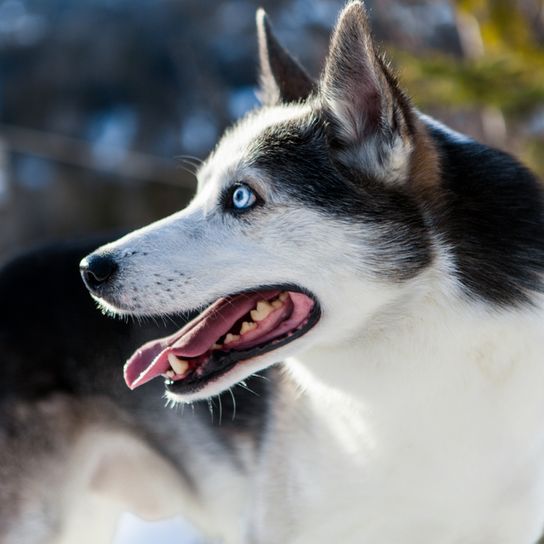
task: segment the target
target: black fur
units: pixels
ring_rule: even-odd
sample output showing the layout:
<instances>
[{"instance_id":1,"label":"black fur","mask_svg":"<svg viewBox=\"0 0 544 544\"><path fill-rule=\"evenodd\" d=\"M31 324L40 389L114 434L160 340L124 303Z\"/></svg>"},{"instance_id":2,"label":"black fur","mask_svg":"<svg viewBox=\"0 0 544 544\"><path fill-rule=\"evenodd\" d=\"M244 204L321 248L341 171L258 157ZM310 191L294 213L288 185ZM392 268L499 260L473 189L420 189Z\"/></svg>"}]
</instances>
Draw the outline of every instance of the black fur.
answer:
<instances>
[{"instance_id":1,"label":"black fur","mask_svg":"<svg viewBox=\"0 0 544 544\"><path fill-rule=\"evenodd\" d=\"M500 305L515 305L531 303L531 293L543 291L544 259L544 195L543 186L536 177L510 155L476 142L464 142L451 137L447 132L434 128L431 132L440 152L442 176L442 188L434 202L433 217L437 228L452 250L458 277L470 296Z\"/></svg>"}]
</instances>

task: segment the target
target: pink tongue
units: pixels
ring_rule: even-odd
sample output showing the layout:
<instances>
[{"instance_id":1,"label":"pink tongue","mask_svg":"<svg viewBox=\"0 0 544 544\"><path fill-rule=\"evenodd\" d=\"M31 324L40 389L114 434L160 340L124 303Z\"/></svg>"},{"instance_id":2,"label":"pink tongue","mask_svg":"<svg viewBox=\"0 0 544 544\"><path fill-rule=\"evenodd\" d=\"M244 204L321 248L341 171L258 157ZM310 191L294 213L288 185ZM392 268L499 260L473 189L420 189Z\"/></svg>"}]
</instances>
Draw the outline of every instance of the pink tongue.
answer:
<instances>
[{"instance_id":1,"label":"pink tongue","mask_svg":"<svg viewBox=\"0 0 544 544\"><path fill-rule=\"evenodd\" d=\"M133 354L124 366L124 378L129 388L133 389L166 372L169 368L168 353L173 350L176 355L184 357L196 357L207 352L216 341L230 330L236 322L256 306L257 302L261 300L270 300L278 295L280 291L266 291L240 295L220 299L204 312L173 335L146 343Z\"/></svg>"},{"instance_id":2,"label":"pink tongue","mask_svg":"<svg viewBox=\"0 0 544 544\"><path fill-rule=\"evenodd\" d=\"M240 296L230 300L232 302L225 301L218 310L207 311L208 316L193 327L170 346L176 355L183 357L195 357L203 354L210 349L213 344L222 336L229 332L229 331L237 321L253 309L258 301L268 297L268 293L261 293L245 296ZM270 292L272 298L275 296L276 292Z\"/></svg>"}]
</instances>

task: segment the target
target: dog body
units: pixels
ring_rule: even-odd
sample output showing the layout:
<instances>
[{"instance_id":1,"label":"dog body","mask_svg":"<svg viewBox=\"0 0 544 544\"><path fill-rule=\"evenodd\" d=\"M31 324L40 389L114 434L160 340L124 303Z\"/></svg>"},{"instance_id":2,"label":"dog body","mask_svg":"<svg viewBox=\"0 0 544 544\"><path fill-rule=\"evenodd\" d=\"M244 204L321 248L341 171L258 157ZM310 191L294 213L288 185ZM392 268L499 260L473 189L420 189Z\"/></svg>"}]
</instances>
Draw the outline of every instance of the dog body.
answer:
<instances>
[{"instance_id":1,"label":"dog body","mask_svg":"<svg viewBox=\"0 0 544 544\"><path fill-rule=\"evenodd\" d=\"M169 402L194 406L195 419L162 413L155 403L161 394L155 382L130 393L99 379L91 394L106 393L109 435L99 414L84 425L78 419L79 445L93 429L92 447L75 448L91 461L82 486L115 498L117 506L153 516L182 511L203 528L217 527L229 542L286 543L458 544L535 544L544 527L544 327L542 278L544 270L544 198L539 182L512 158L447 129L413 108L371 43L363 6L356 1L346 6L336 28L322 78L316 84L276 41L262 12L259 16L263 106L228 132L198 173L199 191L187 209L100 248L82 262L82 274L93 296L106 311L121 315L156 316L190 312L217 302L178 333L141 346L125 366L125 378L132 389L162 373ZM259 330L269 325L257 344L242 332ZM208 421L206 399L211 399L215 421ZM248 387L238 408L234 392ZM282 312L274 324L264 320ZM228 329L216 323L232 319Z\"/></svg>"}]
</instances>

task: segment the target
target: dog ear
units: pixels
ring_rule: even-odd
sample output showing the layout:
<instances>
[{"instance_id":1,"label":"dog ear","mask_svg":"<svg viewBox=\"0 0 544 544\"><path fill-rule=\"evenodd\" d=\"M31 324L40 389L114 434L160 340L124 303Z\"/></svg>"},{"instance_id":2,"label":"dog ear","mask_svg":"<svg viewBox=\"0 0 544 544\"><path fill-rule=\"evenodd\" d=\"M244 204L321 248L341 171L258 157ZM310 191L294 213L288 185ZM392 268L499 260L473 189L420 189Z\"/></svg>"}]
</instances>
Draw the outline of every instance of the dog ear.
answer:
<instances>
[{"instance_id":1,"label":"dog ear","mask_svg":"<svg viewBox=\"0 0 544 544\"><path fill-rule=\"evenodd\" d=\"M340 160L349 166L373 170L375 174L388 180L402 178L407 170L410 153L411 107L407 98L398 87L395 79L388 70L384 61L377 53L371 38L366 11L362 2L354 0L345 7L340 16L332 38L329 52L320 84L320 94L330 122L332 138Z\"/></svg>"},{"instance_id":2,"label":"dog ear","mask_svg":"<svg viewBox=\"0 0 544 544\"><path fill-rule=\"evenodd\" d=\"M295 102L307 98L315 88L315 83L305 70L280 44L274 34L265 12L262 8L257 11L257 25L260 67L260 81L261 85L260 98L264 105L274 105L283 102Z\"/></svg>"}]
</instances>

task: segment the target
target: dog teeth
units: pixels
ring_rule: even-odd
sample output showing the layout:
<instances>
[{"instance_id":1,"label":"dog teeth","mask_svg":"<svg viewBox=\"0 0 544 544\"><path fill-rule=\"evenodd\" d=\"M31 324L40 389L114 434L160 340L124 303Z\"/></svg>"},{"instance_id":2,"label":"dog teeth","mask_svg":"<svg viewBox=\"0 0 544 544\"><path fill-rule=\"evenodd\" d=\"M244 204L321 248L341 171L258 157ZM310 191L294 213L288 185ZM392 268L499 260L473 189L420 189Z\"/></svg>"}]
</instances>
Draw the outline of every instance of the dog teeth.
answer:
<instances>
[{"instance_id":1,"label":"dog teeth","mask_svg":"<svg viewBox=\"0 0 544 544\"><path fill-rule=\"evenodd\" d=\"M168 360L172 368L176 375L184 375L187 371L189 367L188 361L180 359L171 352L168 355Z\"/></svg>"},{"instance_id":2,"label":"dog teeth","mask_svg":"<svg viewBox=\"0 0 544 544\"><path fill-rule=\"evenodd\" d=\"M240 335L243 335L248 332L254 330L257 326L257 324L253 322L243 322L240 331Z\"/></svg>"},{"instance_id":3,"label":"dog teeth","mask_svg":"<svg viewBox=\"0 0 544 544\"><path fill-rule=\"evenodd\" d=\"M166 376L171 379L175 377L175 372L173 370L169 370L166 372Z\"/></svg>"},{"instance_id":4,"label":"dog teeth","mask_svg":"<svg viewBox=\"0 0 544 544\"><path fill-rule=\"evenodd\" d=\"M236 341L239 340L240 336L229 333L225 336L224 344L228 344Z\"/></svg>"},{"instance_id":5,"label":"dog teeth","mask_svg":"<svg viewBox=\"0 0 544 544\"><path fill-rule=\"evenodd\" d=\"M241 336L257 328L257 323L267 318L273 311L283 307L285 302L289 296L287 292L282 292L279 297L271 302L263 300L258 302L255 309L250 312L250 314L252 321L244 321L241 326L239 335L229 333L225 336L224 345L230 344L239 340ZM217 349L222 349L221 345L216 343L212 345L212 350Z\"/></svg>"},{"instance_id":6,"label":"dog teeth","mask_svg":"<svg viewBox=\"0 0 544 544\"><path fill-rule=\"evenodd\" d=\"M254 322L258 322L263 320L275 309L269 302L265 301L259 301L257 304L256 309L250 312L251 317Z\"/></svg>"}]
</instances>

